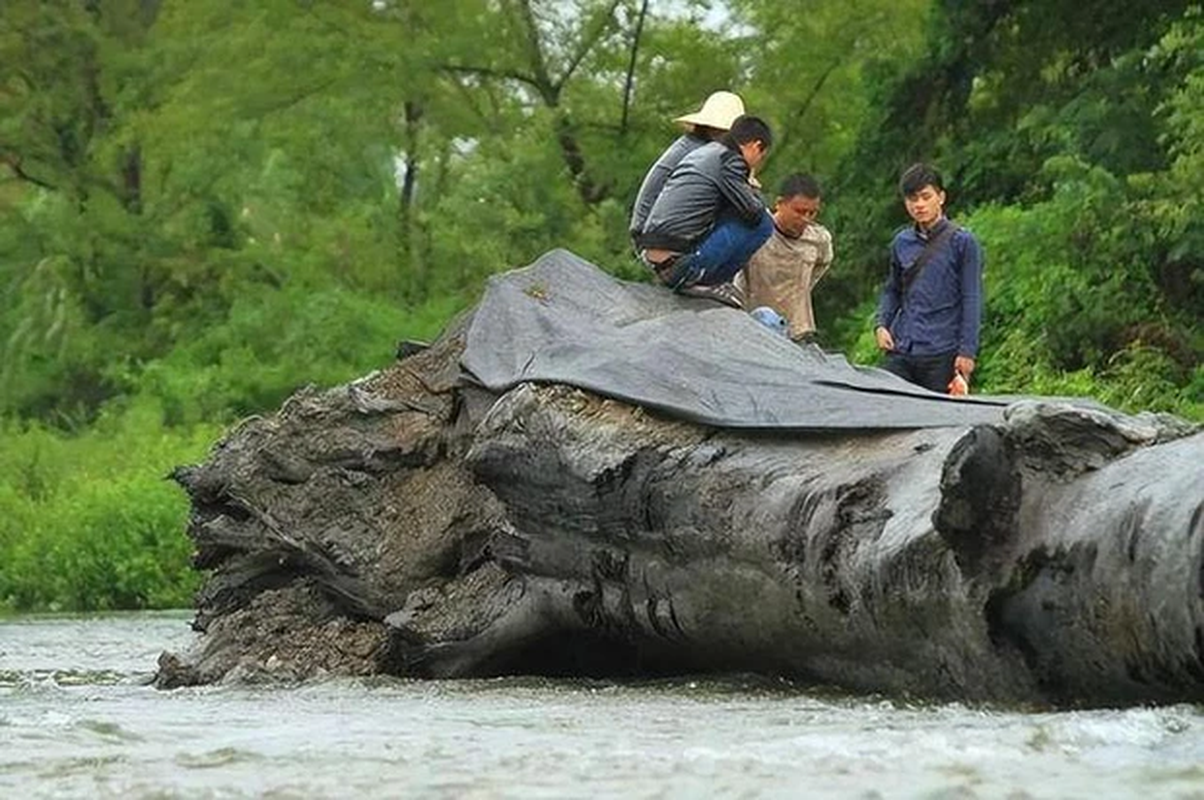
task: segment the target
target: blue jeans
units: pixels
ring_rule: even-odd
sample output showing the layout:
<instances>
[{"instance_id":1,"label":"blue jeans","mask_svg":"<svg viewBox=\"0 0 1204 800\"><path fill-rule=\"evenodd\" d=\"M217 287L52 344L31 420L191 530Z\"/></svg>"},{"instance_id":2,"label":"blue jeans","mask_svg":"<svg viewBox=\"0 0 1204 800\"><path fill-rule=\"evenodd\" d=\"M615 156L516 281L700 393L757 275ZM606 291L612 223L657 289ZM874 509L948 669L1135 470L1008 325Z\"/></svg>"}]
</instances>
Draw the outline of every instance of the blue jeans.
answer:
<instances>
[{"instance_id":1,"label":"blue jeans","mask_svg":"<svg viewBox=\"0 0 1204 800\"><path fill-rule=\"evenodd\" d=\"M766 210L756 224L751 225L736 217L722 217L694 252L679 258L667 283L673 289L694 285L716 285L730 282L744 266L752 255L767 241L773 230L773 219Z\"/></svg>"}]
</instances>

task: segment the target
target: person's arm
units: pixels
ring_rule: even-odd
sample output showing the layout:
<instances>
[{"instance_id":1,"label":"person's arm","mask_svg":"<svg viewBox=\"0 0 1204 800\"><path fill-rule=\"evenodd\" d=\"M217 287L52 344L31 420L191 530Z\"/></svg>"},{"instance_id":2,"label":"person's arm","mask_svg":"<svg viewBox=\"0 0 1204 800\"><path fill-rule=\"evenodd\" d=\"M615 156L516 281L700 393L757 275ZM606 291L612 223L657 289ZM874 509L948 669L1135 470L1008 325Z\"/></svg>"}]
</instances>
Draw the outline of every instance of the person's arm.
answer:
<instances>
[{"instance_id":1,"label":"person's arm","mask_svg":"<svg viewBox=\"0 0 1204 800\"><path fill-rule=\"evenodd\" d=\"M810 286L813 289L820 279L824 276L831 266L834 256L834 248L832 239L830 233L825 239L820 249L819 257L812 272Z\"/></svg>"},{"instance_id":2,"label":"person's arm","mask_svg":"<svg viewBox=\"0 0 1204 800\"><path fill-rule=\"evenodd\" d=\"M889 327L900 307L901 270L894 245L892 244L888 277L880 296L875 321L875 336L878 347L883 350L893 350L894 342Z\"/></svg>"},{"instance_id":3,"label":"person's arm","mask_svg":"<svg viewBox=\"0 0 1204 800\"><path fill-rule=\"evenodd\" d=\"M967 231L961 237L964 243L960 254L961 324L958 353L958 371L967 376L973 371L979 344L979 335L982 313L982 304L983 254L977 239Z\"/></svg>"},{"instance_id":4,"label":"person's arm","mask_svg":"<svg viewBox=\"0 0 1204 800\"><path fill-rule=\"evenodd\" d=\"M765 204L760 195L748 182L749 172L747 164L738 153L727 153L721 162L721 173L718 179L718 187L721 194L733 207L739 217L750 224L754 224L760 221L761 216L767 213Z\"/></svg>"}]
</instances>

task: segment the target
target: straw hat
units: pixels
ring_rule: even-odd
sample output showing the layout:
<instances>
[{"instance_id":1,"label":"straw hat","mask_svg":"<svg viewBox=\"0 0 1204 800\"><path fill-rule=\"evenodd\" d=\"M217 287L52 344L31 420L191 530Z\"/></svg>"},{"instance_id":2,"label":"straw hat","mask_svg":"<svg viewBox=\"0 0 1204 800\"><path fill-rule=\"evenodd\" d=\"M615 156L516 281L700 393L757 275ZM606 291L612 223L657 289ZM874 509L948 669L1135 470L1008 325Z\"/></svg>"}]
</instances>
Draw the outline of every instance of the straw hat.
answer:
<instances>
[{"instance_id":1,"label":"straw hat","mask_svg":"<svg viewBox=\"0 0 1204 800\"><path fill-rule=\"evenodd\" d=\"M744 104L741 98L736 94L726 91L718 91L711 94L697 112L675 118L675 122L692 125L701 125L724 130L728 130L735 119L745 113Z\"/></svg>"}]
</instances>

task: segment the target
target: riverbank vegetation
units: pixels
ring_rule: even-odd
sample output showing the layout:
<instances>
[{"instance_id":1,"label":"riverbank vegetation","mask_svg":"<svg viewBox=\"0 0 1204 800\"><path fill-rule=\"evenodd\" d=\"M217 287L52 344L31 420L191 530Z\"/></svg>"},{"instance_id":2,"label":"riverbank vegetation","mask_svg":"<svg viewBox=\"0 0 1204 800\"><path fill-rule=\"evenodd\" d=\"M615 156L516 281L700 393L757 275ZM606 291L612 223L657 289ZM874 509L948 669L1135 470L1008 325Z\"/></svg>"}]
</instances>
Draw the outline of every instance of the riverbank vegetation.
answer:
<instances>
[{"instance_id":1,"label":"riverbank vegetation","mask_svg":"<svg viewBox=\"0 0 1204 800\"><path fill-rule=\"evenodd\" d=\"M198 461L226 426L274 408L301 385L333 385L387 363L399 338L428 338L477 297L490 274L528 263L548 249L564 246L622 277L643 279L625 240L626 213L645 168L675 134L669 118L693 109L715 88L736 89L779 133L762 178L768 188L790 171L812 171L827 189L824 219L836 237L837 263L815 296L824 344L867 364L877 360L868 323L892 231L905 221L893 184L900 169L918 159L935 161L950 180L950 214L981 236L987 255L987 311L976 391L1092 396L1123 409L1166 411L1204 421L1204 12L1193 2L1100 0L1088 15L1068 0L962 3L945 0L817 0L805 9L763 0L675 3L673 13L645 0L380 2L269 0L252 4L165 0L15 0L0 17L0 607L12 610L164 607L188 603L186 503L165 476L176 464Z\"/></svg>"}]
</instances>

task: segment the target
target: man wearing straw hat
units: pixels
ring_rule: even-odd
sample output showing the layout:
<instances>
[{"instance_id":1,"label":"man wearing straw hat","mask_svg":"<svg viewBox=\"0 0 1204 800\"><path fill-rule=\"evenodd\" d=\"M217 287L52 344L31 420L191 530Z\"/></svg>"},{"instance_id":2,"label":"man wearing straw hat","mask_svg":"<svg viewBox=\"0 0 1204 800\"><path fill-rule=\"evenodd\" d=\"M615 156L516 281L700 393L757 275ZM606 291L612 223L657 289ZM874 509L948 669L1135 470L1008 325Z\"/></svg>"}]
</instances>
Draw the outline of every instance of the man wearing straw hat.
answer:
<instances>
[{"instance_id":1,"label":"man wearing straw hat","mask_svg":"<svg viewBox=\"0 0 1204 800\"><path fill-rule=\"evenodd\" d=\"M678 117L674 121L686 126L686 132L675 140L662 154L648 171L637 195L629 226L629 233L633 240L642 232L653 205L660 194L670 174L686 155L709 142L716 140L730 129L732 122L744 113L744 103L738 95L727 91L718 91L711 94L698 111Z\"/></svg>"},{"instance_id":2,"label":"man wearing straw hat","mask_svg":"<svg viewBox=\"0 0 1204 800\"><path fill-rule=\"evenodd\" d=\"M744 114L732 122L729 132L685 155L670 174L651 209L641 232L633 239L643 262L655 272L660 282L679 294L718 301L739 308L743 306L739 291L730 282L773 232L773 222L758 191L751 185L751 178L772 144L772 134L767 122L757 117Z\"/></svg>"}]
</instances>

